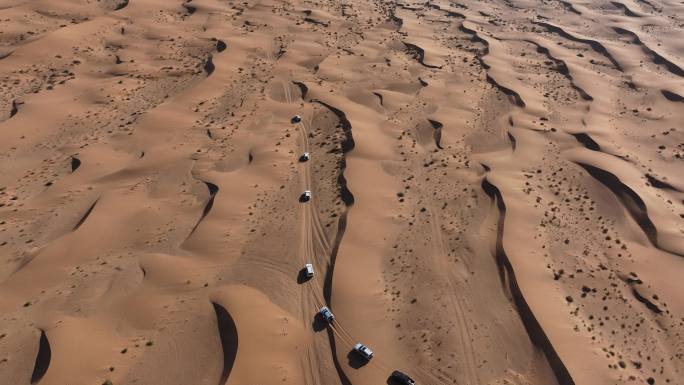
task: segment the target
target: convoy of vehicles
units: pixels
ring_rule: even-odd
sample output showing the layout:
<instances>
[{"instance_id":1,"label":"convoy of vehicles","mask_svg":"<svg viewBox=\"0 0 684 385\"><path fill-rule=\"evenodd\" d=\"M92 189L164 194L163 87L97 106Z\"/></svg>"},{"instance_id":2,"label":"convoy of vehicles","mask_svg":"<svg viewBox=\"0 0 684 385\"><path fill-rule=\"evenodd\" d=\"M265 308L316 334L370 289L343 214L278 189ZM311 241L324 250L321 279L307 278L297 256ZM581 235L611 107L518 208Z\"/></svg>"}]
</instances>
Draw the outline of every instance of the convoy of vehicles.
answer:
<instances>
[{"instance_id":1,"label":"convoy of vehicles","mask_svg":"<svg viewBox=\"0 0 684 385\"><path fill-rule=\"evenodd\" d=\"M416 385L416 382L412 378L400 371L396 370L390 374L390 381L403 385ZM353 351L367 361L370 361L374 355L373 351L365 345L361 343L356 343L353 348ZM335 318L332 312L326 305L320 308L319 313L322 319L326 321L330 325L332 325ZM313 264L307 262L303 270L306 278L311 278L314 274ZM311 190L305 190L300 197L300 202L306 202L310 200L312 196ZM309 152L304 152L299 158L300 163L309 161L311 157ZM296 115L290 120L294 124L300 123L302 119L300 115Z\"/></svg>"}]
</instances>

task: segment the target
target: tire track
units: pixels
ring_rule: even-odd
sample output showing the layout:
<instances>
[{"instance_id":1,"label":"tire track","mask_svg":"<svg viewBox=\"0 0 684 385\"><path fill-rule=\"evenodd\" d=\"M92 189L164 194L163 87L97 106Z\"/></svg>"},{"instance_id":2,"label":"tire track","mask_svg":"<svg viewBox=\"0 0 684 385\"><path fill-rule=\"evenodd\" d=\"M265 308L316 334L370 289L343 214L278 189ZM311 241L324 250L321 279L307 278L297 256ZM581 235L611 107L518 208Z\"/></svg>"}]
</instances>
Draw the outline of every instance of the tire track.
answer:
<instances>
[{"instance_id":1,"label":"tire track","mask_svg":"<svg viewBox=\"0 0 684 385\"><path fill-rule=\"evenodd\" d=\"M300 247L300 267L307 263L314 263L317 261L313 247L312 232L312 207L317 196L313 195L308 202L301 203L302 221ZM300 311L302 319L305 323L315 315L318 310L312 307L311 295L313 294L315 303L315 294L319 287L311 287L311 280L303 282L304 290L300 291ZM308 377L308 383L313 384L317 384L321 383L321 377L319 371L318 357L315 350L315 346L310 345L306 352L306 356L304 362L304 370ZM304 152L309 152L309 146L307 130L303 120L295 123L301 140ZM303 190L313 190L308 162L302 164L303 173L303 177L300 183ZM292 103L292 97L288 85L282 83L286 98L287 103ZM321 264L317 264L315 269L316 271ZM307 279L302 275L302 280ZM304 274L301 270L300 274Z\"/></svg>"},{"instance_id":2,"label":"tire track","mask_svg":"<svg viewBox=\"0 0 684 385\"><path fill-rule=\"evenodd\" d=\"M345 136L345 140L341 144L343 155L340 165L337 179L340 197L346 206L339 217L336 236L330 251L328 266L325 272L325 276L323 284L323 299L325 304L330 307L332 294L332 282L334 270L339 248L346 229L348 212L349 208L354 202L354 197L347 187L344 171L346 167L345 155L355 147L352 131L352 127L344 112L320 100L312 100L312 102L319 104L331 111L337 118ZM341 366L337 354L335 332L340 326L338 321L335 321L335 325L331 325L327 328L333 363L342 384L347 385L352 385ZM338 335L348 344L353 344L349 335L343 328Z\"/></svg>"}]
</instances>

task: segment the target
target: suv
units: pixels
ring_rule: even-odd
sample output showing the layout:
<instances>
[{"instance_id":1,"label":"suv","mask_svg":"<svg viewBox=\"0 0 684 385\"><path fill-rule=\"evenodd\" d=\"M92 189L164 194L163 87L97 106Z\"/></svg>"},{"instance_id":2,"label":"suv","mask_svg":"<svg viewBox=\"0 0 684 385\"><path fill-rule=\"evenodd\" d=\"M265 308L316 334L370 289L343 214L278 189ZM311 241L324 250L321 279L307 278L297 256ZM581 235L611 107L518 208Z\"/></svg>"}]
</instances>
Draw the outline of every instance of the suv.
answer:
<instances>
[{"instance_id":1,"label":"suv","mask_svg":"<svg viewBox=\"0 0 684 385\"><path fill-rule=\"evenodd\" d=\"M313 277L314 273L314 269L312 264L311 263L307 263L305 266L305 274L307 278L309 278Z\"/></svg>"},{"instance_id":2,"label":"suv","mask_svg":"<svg viewBox=\"0 0 684 385\"><path fill-rule=\"evenodd\" d=\"M329 308L324 306L324 307L321 308L319 313L328 323L332 323L334 320L334 316L332 312L331 312Z\"/></svg>"},{"instance_id":3,"label":"suv","mask_svg":"<svg viewBox=\"0 0 684 385\"><path fill-rule=\"evenodd\" d=\"M301 162L305 162L309 160L310 160L310 154L309 152L305 152L300 156L299 161Z\"/></svg>"},{"instance_id":4,"label":"suv","mask_svg":"<svg viewBox=\"0 0 684 385\"><path fill-rule=\"evenodd\" d=\"M373 357L373 353L371 349L364 345L360 343L358 343L354 346L353 350L355 351L367 360L369 360Z\"/></svg>"},{"instance_id":5,"label":"suv","mask_svg":"<svg viewBox=\"0 0 684 385\"><path fill-rule=\"evenodd\" d=\"M401 372L401 371L396 370L391 374L390 379L395 381L396 383L404 385L416 385L416 382L407 375Z\"/></svg>"},{"instance_id":6,"label":"suv","mask_svg":"<svg viewBox=\"0 0 684 385\"><path fill-rule=\"evenodd\" d=\"M312 195L311 192L312 191L307 190L303 192L303 193L300 197L300 202L306 202L310 200Z\"/></svg>"}]
</instances>

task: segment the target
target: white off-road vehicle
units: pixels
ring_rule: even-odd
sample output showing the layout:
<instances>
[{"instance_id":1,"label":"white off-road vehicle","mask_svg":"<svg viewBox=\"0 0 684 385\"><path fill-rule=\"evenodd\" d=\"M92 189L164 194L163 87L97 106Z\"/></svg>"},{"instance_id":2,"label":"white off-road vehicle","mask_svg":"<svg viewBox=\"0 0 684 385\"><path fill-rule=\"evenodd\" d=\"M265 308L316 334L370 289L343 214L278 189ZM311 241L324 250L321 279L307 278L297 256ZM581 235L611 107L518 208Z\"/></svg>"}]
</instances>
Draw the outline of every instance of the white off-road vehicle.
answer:
<instances>
[{"instance_id":1,"label":"white off-road vehicle","mask_svg":"<svg viewBox=\"0 0 684 385\"><path fill-rule=\"evenodd\" d=\"M360 355L367 360L368 360L372 359L373 355L373 351L369 348L361 343L357 343L354 347L353 350L357 352Z\"/></svg>"}]
</instances>

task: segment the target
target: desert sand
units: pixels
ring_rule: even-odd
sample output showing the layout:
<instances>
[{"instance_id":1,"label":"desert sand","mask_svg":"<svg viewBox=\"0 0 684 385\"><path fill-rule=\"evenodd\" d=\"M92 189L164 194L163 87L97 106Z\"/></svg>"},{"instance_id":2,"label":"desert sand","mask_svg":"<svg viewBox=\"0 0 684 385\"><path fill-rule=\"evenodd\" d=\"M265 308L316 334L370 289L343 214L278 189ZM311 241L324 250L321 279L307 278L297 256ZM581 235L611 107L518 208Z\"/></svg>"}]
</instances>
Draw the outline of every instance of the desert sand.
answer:
<instances>
[{"instance_id":1,"label":"desert sand","mask_svg":"<svg viewBox=\"0 0 684 385\"><path fill-rule=\"evenodd\" d=\"M676 0L442 0L416 1L348 0L0 0L0 385L154 385L387 384L390 373L398 368L422 385L539 385L684 384L684 3ZM351 350L360 341L375 351L368 363ZM327 305L336 317L329 326L316 312ZM301 270L309 262L316 274L307 280Z\"/></svg>"}]
</instances>

